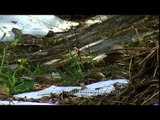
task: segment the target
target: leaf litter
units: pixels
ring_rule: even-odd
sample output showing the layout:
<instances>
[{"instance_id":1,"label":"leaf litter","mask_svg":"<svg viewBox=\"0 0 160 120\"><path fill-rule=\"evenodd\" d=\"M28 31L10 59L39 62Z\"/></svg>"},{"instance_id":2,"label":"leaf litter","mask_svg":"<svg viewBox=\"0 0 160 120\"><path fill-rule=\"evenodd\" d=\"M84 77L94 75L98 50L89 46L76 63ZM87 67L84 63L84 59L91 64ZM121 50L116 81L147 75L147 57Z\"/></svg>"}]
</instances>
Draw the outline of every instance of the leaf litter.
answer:
<instances>
[{"instance_id":1,"label":"leaf litter","mask_svg":"<svg viewBox=\"0 0 160 120\"><path fill-rule=\"evenodd\" d=\"M159 104L159 50L159 40L157 32L156 33L157 28L153 26L159 25L158 18L155 16L146 16L144 20L146 20L149 24L144 23L141 20L134 23L132 28L129 32L137 34L138 38L127 41L121 42L118 45L121 47L111 47L111 48L100 61L95 61L94 67L87 63L86 54L79 50L74 54L80 61L80 65L85 66L83 70L85 73L85 75L72 81L65 81L69 79L60 80L48 75L47 77L42 75L36 77L37 84L32 90L43 90L48 87L54 85L58 86L73 85L78 85L80 89L85 89L87 85L98 82L108 80L113 80L119 78L124 78L129 80L129 84L125 85L118 83L114 84L114 90L110 93L103 93L105 94L89 97L77 97L72 93L78 92L79 89L73 89L73 91L65 91L59 94L51 93L50 96L45 96L39 99L15 98L13 100L19 100L37 102L41 103L41 102L61 104L80 105L150 105ZM65 46L64 41L59 43L53 44L51 39L52 37L47 38L43 39L38 39L31 36L22 36L23 41L20 45L22 50L17 50L19 47L10 48L12 52L16 55L9 59L13 65L15 63L14 58L24 56L32 63L42 63L47 60L47 56L51 57L52 59L55 58L63 57L62 55L50 54L53 46L61 44ZM65 57L69 55L68 50L62 53L64 53L64 62L57 62L56 66L54 70L57 68L62 69L69 67L73 63ZM33 50L33 53L37 52L41 50L40 55L29 57L32 51L29 47L25 47L30 50L29 51L25 50L25 53L19 52L16 51L21 51L26 48L22 45L26 44L30 45L35 44L42 47L35 51ZM143 29L146 33L149 31L153 32L153 34L144 36L139 35ZM60 46L54 53L65 51ZM138 23L143 23L138 29L136 27ZM119 27L119 34L126 27L122 27L121 30ZM41 55L42 52L46 52L46 55ZM49 68L46 73L50 72ZM70 67L72 68L77 67L76 66ZM54 71L52 69L50 74ZM118 33L114 35L118 36ZM108 47L105 48L109 49Z\"/></svg>"}]
</instances>

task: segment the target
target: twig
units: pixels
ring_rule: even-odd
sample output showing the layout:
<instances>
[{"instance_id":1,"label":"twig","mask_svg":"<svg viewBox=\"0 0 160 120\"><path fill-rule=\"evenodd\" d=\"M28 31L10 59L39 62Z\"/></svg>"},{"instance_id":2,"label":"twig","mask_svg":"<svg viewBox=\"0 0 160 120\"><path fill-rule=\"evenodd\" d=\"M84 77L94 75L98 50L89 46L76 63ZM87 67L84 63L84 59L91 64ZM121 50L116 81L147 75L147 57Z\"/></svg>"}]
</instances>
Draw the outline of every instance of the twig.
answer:
<instances>
[{"instance_id":1,"label":"twig","mask_svg":"<svg viewBox=\"0 0 160 120\"><path fill-rule=\"evenodd\" d=\"M153 78L156 76L157 70L159 66L160 65L157 65L154 71Z\"/></svg>"},{"instance_id":2,"label":"twig","mask_svg":"<svg viewBox=\"0 0 160 120\"><path fill-rule=\"evenodd\" d=\"M132 56L129 64L129 79L132 84L131 79L131 72L132 60Z\"/></svg>"},{"instance_id":3,"label":"twig","mask_svg":"<svg viewBox=\"0 0 160 120\"><path fill-rule=\"evenodd\" d=\"M143 59L138 65L140 65L152 55L155 51L156 50L152 50L152 52Z\"/></svg>"},{"instance_id":4,"label":"twig","mask_svg":"<svg viewBox=\"0 0 160 120\"><path fill-rule=\"evenodd\" d=\"M149 99L144 101L141 105L143 105L153 98L158 94L159 94L159 91L157 92L150 97Z\"/></svg>"},{"instance_id":5,"label":"twig","mask_svg":"<svg viewBox=\"0 0 160 120\"><path fill-rule=\"evenodd\" d=\"M112 102L112 104L118 103L125 104L136 105L132 103L127 103L120 101L118 101L114 100L116 101L107 100L108 102Z\"/></svg>"}]
</instances>

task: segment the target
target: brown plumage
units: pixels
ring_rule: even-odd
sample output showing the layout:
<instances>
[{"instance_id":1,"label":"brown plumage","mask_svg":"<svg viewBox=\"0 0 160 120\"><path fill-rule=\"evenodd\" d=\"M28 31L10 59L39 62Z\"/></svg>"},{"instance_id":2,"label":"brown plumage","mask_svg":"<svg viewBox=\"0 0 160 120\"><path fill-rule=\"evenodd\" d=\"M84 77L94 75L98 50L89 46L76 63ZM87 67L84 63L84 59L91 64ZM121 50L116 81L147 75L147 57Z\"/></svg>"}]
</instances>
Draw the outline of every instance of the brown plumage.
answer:
<instances>
[{"instance_id":1,"label":"brown plumage","mask_svg":"<svg viewBox=\"0 0 160 120\"><path fill-rule=\"evenodd\" d=\"M107 55L104 59L105 63L108 64L117 62L123 59L124 57L125 52L126 54L126 50L120 45L111 45L113 46L109 46L107 49L107 51L106 55Z\"/></svg>"}]
</instances>

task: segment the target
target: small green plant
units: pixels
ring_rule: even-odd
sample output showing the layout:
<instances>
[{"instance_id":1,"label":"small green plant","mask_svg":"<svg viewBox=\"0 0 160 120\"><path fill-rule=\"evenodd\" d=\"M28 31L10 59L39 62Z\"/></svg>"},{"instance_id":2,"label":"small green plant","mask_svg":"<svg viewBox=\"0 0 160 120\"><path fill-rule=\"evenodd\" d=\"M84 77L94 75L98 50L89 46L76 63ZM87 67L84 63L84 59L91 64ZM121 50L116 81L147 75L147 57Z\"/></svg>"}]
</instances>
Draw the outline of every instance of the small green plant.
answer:
<instances>
[{"instance_id":1,"label":"small green plant","mask_svg":"<svg viewBox=\"0 0 160 120\"><path fill-rule=\"evenodd\" d=\"M30 79L25 78L17 76L17 71L13 72L12 70L6 70L5 72L1 73L0 82L0 83L7 84L5 85L9 86L10 93L13 94L24 92L30 90L32 87L33 89L34 82L34 78Z\"/></svg>"},{"instance_id":2,"label":"small green plant","mask_svg":"<svg viewBox=\"0 0 160 120\"><path fill-rule=\"evenodd\" d=\"M75 56L70 53L72 52L68 53L71 55L69 56L71 61L71 67L70 65L71 69L73 69L76 75L80 77L84 76L83 75L84 66L83 66L77 56L76 58Z\"/></svg>"},{"instance_id":3,"label":"small green plant","mask_svg":"<svg viewBox=\"0 0 160 120\"><path fill-rule=\"evenodd\" d=\"M7 50L7 46L6 48L3 48L3 50L0 55L0 56L2 59L0 61L0 84L6 84L9 88L10 93L13 94L24 92L29 90L33 88L34 84L35 76L37 73L40 73L40 69L38 65L36 67L32 67L32 71L31 69L30 71L31 68L29 67L30 68L25 67L28 65L28 61L27 63L26 59L18 59L19 63L19 64L16 68L12 69L11 69L7 63L7 60L5 58ZM27 77L24 77L25 76Z\"/></svg>"},{"instance_id":4,"label":"small green plant","mask_svg":"<svg viewBox=\"0 0 160 120\"><path fill-rule=\"evenodd\" d=\"M21 41L19 38L15 38L11 43L11 45L15 46L19 44Z\"/></svg>"},{"instance_id":5,"label":"small green plant","mask_svg":"<svg viewBox=\"0 0 160 120\"><path fill-rule=\"evenodd\" d=\"M69 53L69 58L71 62L71 65L66 68L65 68L62 70L58 70L58 71L60 74L62 78L62 80L66 82L66 80L68 84L71 84L71 82L75 81L80 79L83 80L87 74L86 71L87 66L91 68L92 66L94 69L95 65L95 64L92 59L95 56L93 55L95 54L91 53L86 54L86 60L83 62L81 62L79 57L74 56L70 51Z\"/></svg>"},{"instance_id":6,"label":"small green plant","mask_svg":"<svg viewBox=\"0 0 160 120\"><path fill-rule=\"evenodd\" d=\"M41 69L39 64L35 64L37 65L31 65L29 69L31 72L32 70L32 74L35 75L39 75L45 73L43 72L46 72Z\"/></svg>"},{"instance_id":7,"label":"small green plant","mask_svg":"<svg viewBox=\"0 0 160 120\"><path fill-rule=\"evenodd\" d=\"M19 44L20 43L21 43L22 32L23 31L15 28L12 29L12 30L15 35L15 39L11 42L12 43L10 44L15 46Z\"/></svg>"},{"instance_id":8,"label":"small green plant","mask_svg":"<svg viewBox=\"0 0 160 120\"><path fill-rule=\"evenodd\" d=\"M93 62L93 58L97 55L89 50L90 51L86 54L87 58L87 62L90 66L91 64L91 67L95 68L95 64L96 64L94 60Z\"/></svg>"}]
</instances>

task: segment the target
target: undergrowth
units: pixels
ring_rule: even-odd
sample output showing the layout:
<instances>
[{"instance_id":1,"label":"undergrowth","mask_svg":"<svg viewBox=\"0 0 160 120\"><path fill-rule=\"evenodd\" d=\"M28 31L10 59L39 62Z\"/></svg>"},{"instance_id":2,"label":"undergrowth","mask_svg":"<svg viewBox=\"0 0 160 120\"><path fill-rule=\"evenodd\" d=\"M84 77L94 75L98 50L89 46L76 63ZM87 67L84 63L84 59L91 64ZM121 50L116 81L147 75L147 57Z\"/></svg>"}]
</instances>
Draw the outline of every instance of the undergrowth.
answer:
<instances>
[{"instance_id":1,"label":"undergrowth","mask_svg":"<svg viewBox=\"0 0 160 120\"><path fill-rule=\"evenodd\" d=\"M8 87L10 94L15 94L31 90L33 88L34 84L34 82L36 75L41 73L41 71L38 65L34 66L29 66L28 61L27 63L26 59L18 59L16 64L13 66L9 65L7 59L7 53L8 45L1 43L0 48L0 85L4 85L5 83L6 87ZM14 40L16 41L14 41L10 44L9 45L16 45L17 43L17 39Z\"/></svg>"},{"instance_id":2,"label":"undergrowth","mask_svg":"<svg viewBox=\"0 0 160 120\"><path fill-rule=\"evenodd\" d=\"M33 89L35 84L36 84L36 78L37 76L45 74L45 71L41 68L39 64L33 64L28 62L26 58L23 58L17 59L17 62L15 64L11 65L8 63L7 55L8 57L7 49L12 46L17 46L15 45L20 44L20 38L16 39L10 44L5 44L1 43L0 46L0 85L6 84L5 85L8 87L10 94L15 94L24 92L29 91ZM86 72L88 68L94 68L95 64L92 60L92 59L95 55L93 53L89 52L89 53L85 55L85 60L81 60L81 57L73 55L71 52L70 50L68 58L69 59L71 63L68 67L61 69L56 69L55 72L57 72L60 74L61 78L59 82L63 83L65 85L72 85L76 83L76 81L86 79L84 78L88 75L87 74Z\"/></svg>"},{"instance_id":3,"label":"undergrowth","mask_svg":"<svg viewBox=\"0 0 160 120\"><path fill-rule=\"evenodd\" d=\"M60 79L64 82L65 82L66 85L71 85L73 83L74 85L76 81L80 80L84 80L85 78L88 74L87 75L87 70L88 68L91 69L95 67L95 64L93 60L92 60L95 56L94 54L90 52L84 56L87 58L84 60L82 60L81 56L76 56L74 55L70 52L69 51L69 56L68 56L71 63L69 66L60 70L59 69L57 70L60 74L62 78Z\"/></svg>"}]
</instances>

